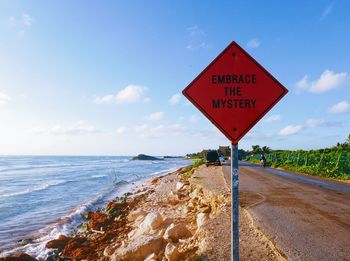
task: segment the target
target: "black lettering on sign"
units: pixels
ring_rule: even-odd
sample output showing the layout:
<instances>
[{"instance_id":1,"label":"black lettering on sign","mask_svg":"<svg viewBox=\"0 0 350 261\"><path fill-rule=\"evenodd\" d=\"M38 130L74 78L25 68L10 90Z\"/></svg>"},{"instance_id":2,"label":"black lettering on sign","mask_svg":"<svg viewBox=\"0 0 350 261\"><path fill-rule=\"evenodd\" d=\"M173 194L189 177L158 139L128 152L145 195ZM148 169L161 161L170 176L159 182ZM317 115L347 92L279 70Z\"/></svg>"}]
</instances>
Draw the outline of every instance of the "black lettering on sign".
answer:
<instances>
[{"instance_id":1,"label":"black lettering on sign","mask_svg":"<svg viewBox=\"0 0 350 261\"><path fill-rule=\"evenodd\" d=\"M241 96L241 87L224 87L225 91L225 95L228 96L228 95L231 96Z\"/></svg>"},{"instance_id":2,"label":"black lettering on sign","mask_svg":"<svg viewBox=\"0 0 350 261\"><path fill-rule=\"evenodd\" d=\"M216 108L220 108L220 100L212 100L212 107L216 109Z\"/></svg>"},{"instance_id":3,"label":"black lettering on sign","mask_svg":"<svg viewBox=\"0 0 350 261\"><path fill-rule=\"evenodd\" d=\"M238 74L240 75L235 74L229 75L231 74L227 74L225 75L212 75L212 79L211 80L212 84L236 84L234 83L243 84L248 84L253 83L251 84L256 84L256 79L257 81L256 74Z\"/></svg>"},{"instance_id":4,"label":"black lettering on sign","mask_svg":"<svg viewBox=\"0 0 350 261\"><path fill-rule=\"evenodd\" d=\"M254 99L215 99L217 100L212 100L212 108L217 109L226 109L224 108L231 109L246 109L255 108L256 104L256 100Z\"/></svg>"}]
</instances>

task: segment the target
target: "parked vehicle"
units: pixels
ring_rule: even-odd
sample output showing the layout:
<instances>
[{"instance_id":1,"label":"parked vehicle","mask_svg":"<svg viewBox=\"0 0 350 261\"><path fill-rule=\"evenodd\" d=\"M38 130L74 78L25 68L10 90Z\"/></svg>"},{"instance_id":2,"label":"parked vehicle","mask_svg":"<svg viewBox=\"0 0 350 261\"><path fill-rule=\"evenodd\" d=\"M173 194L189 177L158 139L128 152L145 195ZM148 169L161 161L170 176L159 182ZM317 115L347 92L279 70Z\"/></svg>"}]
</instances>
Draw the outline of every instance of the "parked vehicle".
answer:
<instances>
[{"instance_id":1,"label":"parked vehicle","mask_svg":"<svg viewBox=\"0 0 350 261\"><path fill-rule=\"evenodd\" d=\"M221 164L219 156L217 152L217 151L212 150L214 151L209 151L206 156L206 165L207 167L211 165L218 166L222 165Z\"/></svg>"},{"instance_id":2,"label":"parked vehicle","mask_svg":"<svg viewBox=\"0 0 350 261\"><path fill-rule=\"evenodd\" d=\"M225 161L225 157L223 156L219 156L219 161L220 159L221 163L224 163Z\"/></svg>"}]
</instances>

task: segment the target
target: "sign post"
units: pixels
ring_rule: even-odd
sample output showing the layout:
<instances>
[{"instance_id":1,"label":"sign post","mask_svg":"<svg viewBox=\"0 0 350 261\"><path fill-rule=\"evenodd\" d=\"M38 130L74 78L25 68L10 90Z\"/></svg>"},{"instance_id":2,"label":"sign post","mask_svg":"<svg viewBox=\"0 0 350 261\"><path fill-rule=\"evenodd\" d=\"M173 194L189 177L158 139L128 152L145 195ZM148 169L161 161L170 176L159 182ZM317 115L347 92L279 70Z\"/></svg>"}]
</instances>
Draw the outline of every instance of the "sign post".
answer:
<instances>
[{"instance_id":1,"label":"sign post","mask_svg":"<svg viewBox=\"0 0 350 261\"><path fill-rule=\"evenodd\" d=\"M231 188L232 206L232 234L231 238L232 244L232 260L239 261L239 201L238 156L238 142L263 116L287 94L288 90L280 83L252 57L242 48L236 42L232 42L183 90L183 93L190 101L196 107L231 141L231 174L232 184Z\"/></svg>"},{"instance_id":2,"label":"sign post","mask_svg":"<svg viewBox=\"0 0 350 261\"><path fill-rule=\"evenodd\" d=\"M231 243L232 241L231 251L232 261L239 261L239 187L238 164L238 143L236 144L231 143Z\"/></svg>"}]
</instances>

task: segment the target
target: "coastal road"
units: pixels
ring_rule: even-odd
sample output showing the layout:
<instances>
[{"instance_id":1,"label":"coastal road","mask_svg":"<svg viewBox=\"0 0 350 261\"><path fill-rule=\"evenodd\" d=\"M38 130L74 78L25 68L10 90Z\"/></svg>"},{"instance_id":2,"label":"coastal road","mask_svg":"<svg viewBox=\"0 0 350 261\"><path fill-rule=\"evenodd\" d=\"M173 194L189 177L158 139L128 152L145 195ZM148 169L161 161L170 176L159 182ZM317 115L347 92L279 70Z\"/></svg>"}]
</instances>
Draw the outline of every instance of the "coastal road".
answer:
<instances>
[{"instance_id":1,"label":"coastal road","mask_svg":"<svg viewBox=\"0 0 350 261\"><path fill-rule=\"evenodd\" d=\"M263 169L256 165L240 161L239 177L240 181L240 205L248 209L252 215L256 224L272 241L279 250L290 260L306 261L311 260L340 261L350 260L350 184L330 181L324 179L294 174L289 172L267 168ZM224 177L229 187L231 186L230 166L223 166Z\"/></svg>"}]
</instances>

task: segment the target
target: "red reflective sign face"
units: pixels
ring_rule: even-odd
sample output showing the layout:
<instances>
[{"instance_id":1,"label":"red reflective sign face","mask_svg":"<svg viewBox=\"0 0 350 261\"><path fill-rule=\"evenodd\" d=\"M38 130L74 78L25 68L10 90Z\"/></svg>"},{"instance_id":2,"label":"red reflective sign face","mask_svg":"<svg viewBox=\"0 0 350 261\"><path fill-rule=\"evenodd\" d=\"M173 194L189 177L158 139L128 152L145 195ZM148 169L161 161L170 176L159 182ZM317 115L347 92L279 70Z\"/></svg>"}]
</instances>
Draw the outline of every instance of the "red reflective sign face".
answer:
<instances>
[{"instance_id":1,"label":"red reflective sign face","mask_svg":"<svg viewBox=\"0 0 350 261\"><path fill-rule=\"evenodd\" d=\"M236 43L232 42L214 61L183 90L183 94L215 125L219 128L224 135L235 145L282 97L289 91L280 83L256 61Z\"/></svg>"}]
</instances>

